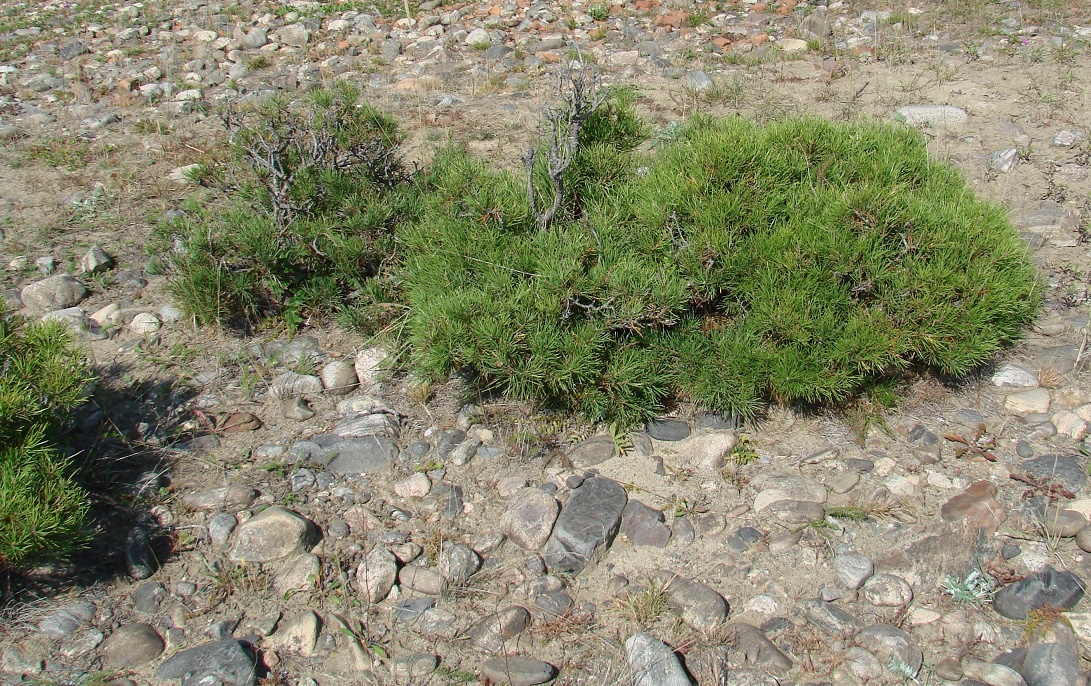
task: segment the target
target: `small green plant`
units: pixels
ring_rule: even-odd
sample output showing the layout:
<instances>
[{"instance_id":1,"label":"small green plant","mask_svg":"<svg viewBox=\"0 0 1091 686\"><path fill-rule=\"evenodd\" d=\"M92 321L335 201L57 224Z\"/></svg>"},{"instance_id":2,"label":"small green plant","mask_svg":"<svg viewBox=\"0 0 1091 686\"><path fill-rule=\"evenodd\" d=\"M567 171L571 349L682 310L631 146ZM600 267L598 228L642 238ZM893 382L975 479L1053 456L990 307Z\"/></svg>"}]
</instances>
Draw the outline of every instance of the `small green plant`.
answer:
<instances>
[{"instance_id":1,"label":"small green plant","mask_svg":"<svg viewBox=\"0 0 1091 686\"><path fill-rule=\"evenodd\" d=\"M826 515L833 518L857 522L865 521L868 517L868 513L863 508L853 505L848 506L840 506L830 507L826 509Z\"/></svg>"},{"instance_id":2,"label":"small green plant","mask_svg":"<svg viewBox=\"0 0 1091 686\"><path fill-rule=\"evenodd\" d=\"M269 579L255 567L247 564L245 560L238 562L227 562L219 560L210 561L206 560L206 577L209 583L209 589L210 601L213 606L225 602L237 592L250 593L263 591L268 585Z\"/></svg>"},{"instance_id":3,"label":"small green plant","mask_svg":"<svg viewBox=\"0 0 1091 686\"><path fill-rule=\"evenodd\" d=\"M44 559L64 556L86 541L87 495L76 481L72 460L64 455L59 446L60 432L70 413L82 401L85 384L91 380L88 362L73 345L70 335L57 324L23 324L18 318L0 308L0 569L17 569Z\"/></svg>"},{"instance_id":4,"label":"small green plant","mask_svg":"<svg viewBox=\"0 0 1091 686\"><path fill-rule=\"evenodd\" d=\"M996 581L979 570L974 570L963 578L953 577L947 577L944 582L944 593L952 597L955 602L961 604L982 605L990 602L996 587Z\"/></svg>"},{"instance_id":5,"label":"small green plant","mask_svg":"<svg viewBox=\"0 0 1091 686\"><path fill-rule=\"evenodd\" d=\"M85 167L90 163L94 156L91 143L81 138L61 138L57 137L28 146L26 153L28 159L43 162L54 167L62 167L71 172Z\"/></svg>"},{"instance_id":6,"label":"small green plant","mask_svg":"<svg viewBox=\"0 0 1091 686\"><path fill-rule=\"evenodd\" d=\"M615 456L625 456L633 447L633 443L627 431L616 423L609 424L609 432L613 445Z\"/></svg>"},{"instance_id":7,"label":"small green plant","mask_svg":"<svg viewBox=\"0 0 1091 686\"><path fill-rule=\"evenodd\" d=\"M445 465L441 462L436 460L429 460L414 467L414 471L420 473L425 473L443 469Z\"/></svg>"},{"instance_id":8,"label":"small green plant","mask_svg":"<svg viewBox=\"0 0 1091 686\"><path fill-rule=\"evenodd\" d=\"M291 466L290 463L278 461L271 461L261 465L260 469L264 471L282 476L286 476Z\"/></svg>"},{"instance_id":9,"label":"small green plant","mask_svg":"<svg viewBox=\"0 0 1091 686\"><path fill-rule=\"evenodd\" d=\"M753 447L746 435L740 435L735 445L732 449L730 459L736 467L743 467L760 461L760 456Z\"/></svg>"},{"instance_id":10,"label":"small green plant","mask_svg":"<svg viewBox=\"0 0 1091 686\"><path fill-rule=\"evenodd\" d=\"M618 611L622 618L642 628L646 628L650 626L660 618L672 612L666 596L665 585L657 581L652 581L644 589L626 596L617 601Z\"/></svg>"},{"instance_id":11,"label":"small green plant","mask_svg":"<svg viewBox=\"0 0 1091 686\"><path fill-rule=\"evenodd\" d=\"M456 683L469 683L474 681L478 678L475 673L460 669L451 667L447 665L440 665L435 672L438 676Z\"/></svg>"},{"instance_id":12,"label":"small green plant","mask_svg":"<svg viewBox=\"0 0 1091 686\"><path fill-rule=\"evenodd\" d=\"M257 71L272 66L273 62L269 56L265 54L259 54L251 57L247 60L246 65L247 69L251 71Z\"/></svg>"},{"instance_id":13,"label":"small green plant","mask_svg":"<svg viewBox=\"0 0 1091 686\"><path fill-rule=\"evenodd\" d=\"M686 15L684 23L687 28L697 28L711 22L707 13L697 12Z\"/></svg>"},{"instance_id":14,"label":"small green plant","mask_svg":"<svg viewBox=\"0 0 1091 686\"><path fill-rule=\"evenodd\" d=\"M709 512L706 500L702 498L692 498L678 497L668 504L666 509L669 510L673 517L678 518L686 517Z\"/></svg>"},{"instance_id":15,"label":"small green plant","mask_svg":"<svg viewBox=\"0 0 1091 686\"><path fill-rule=\"evenodd\" d=\"M605 21L609 19L609 8L604 4L592 4L587 8L587 13L594 21Z\"/></svg>"},{"instance_id":16,"label":"small green plant","mask_svg":"<svg viewBox=\"0 0 1091 686\"><path fill-rule=\"evenodd\" d=\"M921 684L917 678L917 673L911 665L902 660L897 655L892 655L889 660L887 666L889 671L896 676L900 677L905 682L912 682L916 684Z\"/></svg>"}]
</instances>

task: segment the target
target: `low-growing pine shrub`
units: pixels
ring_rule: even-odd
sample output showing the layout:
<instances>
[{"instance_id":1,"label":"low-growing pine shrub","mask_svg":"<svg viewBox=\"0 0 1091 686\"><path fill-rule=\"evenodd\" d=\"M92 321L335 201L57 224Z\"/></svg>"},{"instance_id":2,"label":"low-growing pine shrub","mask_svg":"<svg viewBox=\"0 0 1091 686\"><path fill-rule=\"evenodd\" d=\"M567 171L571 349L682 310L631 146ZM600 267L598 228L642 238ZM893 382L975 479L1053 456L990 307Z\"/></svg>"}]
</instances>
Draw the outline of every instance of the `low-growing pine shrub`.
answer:
<instances>
[{"instance_id":1,"label":"low-growing pine shrub","mask_svg":"<svg viewBox=\"0 0 1091 686\"><path fill-rule=\"evenodd\" d=\"M839 404L887 388L911 367L959 377L986 362L1033 319L1037 303L1033 267L1001 208L975 198L955 169L929 159L920 133L903 126L838 124L803 118L762 125L741 119L692 121L645 155L639 151L648 134L628 90L601 91L593 74L571 69L562 73L560 105L547 111L545 143L525 155L523 173L493 170L457 148L439 149L429 170L409 176L394 159L399 136L392 120L358 103L352 89L321 91L300 107L273 100L253 118L229 112L225 117L233 134L234 159L206 176L236 193L227 210L198 212L170 230L181 233L171 288L199 321L256 323L273 314L295 325L304 315L340 313L340 321L375 330L401 315L417 375L438 378L460 372L486 390L626 427L685 397L722 412L750 417L766 403Z\"/></svg>"},{"instance_id":2,"label":"low-growing pine shrub","mask_svg":"<svg viewBox=\"0 0 1091 686\"><path fill-rule=\"evenodd\" d=\"M88 510L86 494L74 479L72 464L57 449L59 431L69 413L80 401L83 388L89 379L88 363L73 346L69 334L56 324L23 324L13 315L0 310L0 567L10 570L69 553L86 539L85 522Z\"/></svg>"},{"instance_id":3,"label":"low-growing pine shrub","mask_svg":"<svg viewBox=\"0 0 1091 686\"><path fill-rule=\"evenodd\" d=\"M394 226L413 215L412 188L397 151L402 137L394 120L358 102L358 92L341 84L334 89L313 91L302 104L290 104L276 97L250 108L228 108L222 117L231 135L230 156L222 162L204 166L198 177L221 193L217 203L189 203L186 217L160 228L156 249L162 250L173 240L171 291L181 304L200 324L228 324L248 328L271 316L284 320L292 330L307 317L337 314L347 321L380 322L391 316L390 277L386 262L394 250Z\"/></svg>"},{"instance_id":4,"label":"low-growing pine shrub","mask_svg":"<svg viewBox=\"0 0 1091 686\"><path fill-rule=\"evenodd\" d=\"M921 135L907 128L882 125L852 126L805 118L762 126L740 119L694 122L677 141L643 161L642 175L630 174L604 194L584 194L581 211L560 216L546 231L535 226L518 179L450 150L439 156L429 176L432 187L422 219L403 231L410 337L421 372L465 372L488 389L581 413L590 419L632 423L654 414L671 398L683 395L719 411L751 417L764 402L837 403L915 366L959 377L985 362L1032 320L1036 307L1033 268L1000 207L975 199L955 169L929 160Z\"/></svg>"}]
</instances>

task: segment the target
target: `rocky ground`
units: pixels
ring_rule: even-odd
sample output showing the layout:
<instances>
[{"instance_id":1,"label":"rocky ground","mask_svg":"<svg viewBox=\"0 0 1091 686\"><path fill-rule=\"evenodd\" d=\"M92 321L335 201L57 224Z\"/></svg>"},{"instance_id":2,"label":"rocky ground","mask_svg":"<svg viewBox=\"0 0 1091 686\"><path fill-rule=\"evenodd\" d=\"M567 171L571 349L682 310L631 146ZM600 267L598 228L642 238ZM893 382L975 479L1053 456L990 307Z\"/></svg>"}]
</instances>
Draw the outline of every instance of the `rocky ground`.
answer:
<instances>
[{"instance_id":1,"label":"rocky ground","mask_svg":"<svg viewBox=\"0 0 1091 686\"><path fill-rule=\"evenodd\" d=\"M445 683L688 684L890 683L1057 686L1086 685L1091 657L1091 606L1082 598L1090 570L1088 287L1090 11L1079 2L762 3L676 4L657 0L472 4L138 2L129 4L5 3L0 3L0 217L4 301L31 316L60 319L78 330L96 365L99 392L80 420L87 454L97 456L96 541L89 553L15 581L0 626L4 682L226 684ZM426 163L433 145L452 139L497 164L515 165L550 98L550 69L573 58L595 63L608 82L633 85L659 139L696 111L767 119L804 113L858 121L899 119L923 128L935 156L957 165L979 193L1008 207L1047 284L1041 317L1026 339L979 376L959 384L917 378L881 427L865 410L842 415L776 408L749 426L687 406L629 436L610 436L497 399L469 398L457 381L428 389L389 369L387 349L317 322L291 341L275 332L247 339L192 327L165 294L160 257L145 250L153 226L191 191L183 168L213 155L225 138L214 112L222 103L297 92L340 78L361 85L368 100L396 114L409 133L409 156Z\"/></svg>"}]
</instances>

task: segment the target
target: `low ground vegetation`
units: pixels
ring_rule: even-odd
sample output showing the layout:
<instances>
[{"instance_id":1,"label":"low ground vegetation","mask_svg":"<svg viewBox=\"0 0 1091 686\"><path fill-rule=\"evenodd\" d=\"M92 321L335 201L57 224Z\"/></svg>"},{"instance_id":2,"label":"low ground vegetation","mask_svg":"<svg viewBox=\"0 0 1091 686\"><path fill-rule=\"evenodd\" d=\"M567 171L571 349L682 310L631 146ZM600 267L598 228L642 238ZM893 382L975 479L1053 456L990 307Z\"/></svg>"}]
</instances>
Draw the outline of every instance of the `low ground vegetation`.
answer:
<instances>
[{"instance_id":1,"label":"low ground vegetation","mask_svg":"<svg viewBox=\"0 0 1091 686\"><path fill-rule=\"evenodd\" d=\"M886 389L909 369L923 368L954 377L966 375L1015 339L1034 316L1037 298L1033 267L1001 208L975 198L955 169L929 159L922 136L904 126L836 124L816 119L789 119L761 125L742 119L696 118L645 154L648 130L635 113L632 92L600 90L593 80L569 72L561 79L564 107L549 114L542 148L524 155L525 173L494 170L456 146L438 150L429 169L408 173L396 158L399 135L394 121L357 102L352 90L319 91L306 104L225 115L233 140L232 160L203 172L210 187L237 190L224 211L197 211L162 232L175 238L173 289L200 323L259 325L272 317L295 328L305 316L339 316L343 322L394 332L408 345L410 365L423 378L462 373L480 388L601 421L631 425L684 398L721 412L751 417L767 403L839 404Z\"/></svg>"},{"instance_id":2,"label":"low ground vegetation","mask_svg":"<svg viewBox=\"0 0 1091 686\"><path fill-rule=\"evenodd\" d=\"M86 539L87 496L75 478L74 464L62 451L62 432L73 408L82 402L85 386L89 380L88 363L73 345L69 335L57 324L23 324L17 316L0 310L0 568L9 570L27 566L43 559L66 555Z\"/></svg>"}]
</instances>

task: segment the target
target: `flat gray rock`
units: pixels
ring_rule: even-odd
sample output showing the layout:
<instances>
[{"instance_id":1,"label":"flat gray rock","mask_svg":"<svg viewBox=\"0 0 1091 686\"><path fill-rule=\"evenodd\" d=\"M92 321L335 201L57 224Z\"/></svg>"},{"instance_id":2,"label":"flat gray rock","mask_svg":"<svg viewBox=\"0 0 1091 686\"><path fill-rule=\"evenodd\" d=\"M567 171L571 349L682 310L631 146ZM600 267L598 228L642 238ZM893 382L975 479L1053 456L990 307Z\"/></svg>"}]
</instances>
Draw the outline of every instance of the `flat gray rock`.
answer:
<instances>
[{"instance_id":1,"label":"flat gray rock","mask_svg":"<svg viewBox=\"0 0 1091 686\"><path fill-rule=\"evenodd\" d=\"M94 604L88 601L77 601L49 615L40 621L38 625L38 630L55 638L63 638L71 634L94 619L96 608Z\"/></svg>"},{"instance_id":2,"label":"flat gray rock","mask_svg":"<svg viewBox=\"0 0 1091 686\"><path fill-rule=\"evenodd\" d=\"M637 546L648 546L662 548L668 544L672 535L672 530L664 522L664 517L663 513L636 500L630 500L624 509L621 526L621 530L630 543Z\"/></svg>"},{"instance_id":3,"label":"flat gray rock","mask_svg":"<svg viewBox=\"0 0 1091 686\"><path fill-rule=\"evenodd\" d=\"M580 487L574 490L563 507L544 550L544 558L550 569L578 573L594 560L600 552L608 548L618 532L622 515L628 499L625 490L615 481L598 476L584 480Z\"/></svg>"},{"instance_id":4,"label":"flat gray rock","mask_svg":"<svg viewBox=\"0 0 1091 686\"><path fill-rule=\"evenodd\" d=\"M826 514L823 506L817 503L800 500L779 500L771 503L765 508L765 512L773 516L779 521L789 524L805 524L822 520Z\"/></svg>"},{"instance_id":5,"label":"flat gray rock","mask_svg":"<svg viewBox=\"0 0 1091 686\"><path fill-rule=\"evenodd\" d=\"M236 483L223 487L210 489L186 494L182 496L182 501L187 507L197 510L221 510L236 511L244 509L250 505L257 496L257 492L252 488L243 484Z\"/></svg>"},{"instance_id":6,"label":"flat gray rock","mask_svg":"<svg viewBox=\"0 0 1091 686\"><path fill-rule=\"evenodd\" d=\"M162 663L155 671L155 677L161 680L180 679L183 686L209 686L215 684L226 686L256 686L256 671L253 653L245 644L233 639L228 639L204 644L175 654Z\"/></svg>"},{"instance_id":7,"label":"flat gray rock","mask_svg":"<svg viewBox=\"0 0 1091 686\"><path fill-rule=\"evenodd\" d=\"M876 656L886 665L894 658L909 668L911 676L915 678L923 665L923 651L912 639L907 632L897 627L886 624L879 624L868 627L855 636L855 640L860 646Z\"/></svg>"},{"instance_id":8,"label":"flat gray rock","mask_svg":"<svg viewBox=\"0 0 1091 686\"><path fill-rule=\"evenodd\" d=\"M167 592L159 582L151 581L138 586L133 592L131 597L134 611L143 615L153 615L159 612L161 602L167 597Z\"/></svg>"},{"instance_id":9,"label":"flat gray rock","mask_svg":"<svg viewBox=\"0 0 1091 686\"><path fill-rule=\"evenodd\" d=\"M567 458L573 467L582 469L594 466L615 456L616 450L613 440L608 436L594 436L574 446L567 454Z\"/></svg>"},{"instance_id":10,"label":"flat gray rock","mask_svg":"<svg viewBox=\"0 0 1091 686\"><path fill-rule=\"evenodd\" d=\"M1087 475L1084 468L1076 458L1069 456L1045 455L1040 457L1024 460L1019 466L1029 474L1037 478L1048 478L1062 485L1071 491L1077 491L1087 484Z\"/></svg>"},{"instance_id":11,"label":"flat gray rock","mask_svg":"<svg viewBox=\"0 0 1091 686\"><path fill-rule=\"evenodd\" d=\"M437 570L410 565L402 568L398 574L398 580L401 587L428 595L440 595L446 588L446 580Z\"/></svg>"},{"instance_id":12,"label":"flat gray rock","mask_svg":"<svg viewBox=\"0 0 1091 686\"><path fill-rule=\"evenodd\" d=\"M489 659L481 664L481 675L493 684L507 686L533 686L551 681L556 674L556 669L549 663L539 660L523 657L514 656Z\"/></svg>"},{"instance_id":13,"label":"flat gray rock","mask_svg":"<svg viewBox=\"0 0 1091 686\"><path fill-rule=\"evenodd\" d=\"M1045 643L1031 647L1027 652L1021 672L1028 686L1075 686L1079 675L1079 656L1069 648L1059 643Z\"/></svg>"},{"instance_id":14,"label":"flat gray rock","mask_svg":"<svg viewBox=\"0 0 1091 686\"><path fill-rule=\"evenodd\" d=\"M785 654L776 646L757 628L746 624L736 625L736 646L744 655L747 663L760 668L769 668L779 672L786 672L793 667L793 660Z\"/></svg>"},{"instance_id":15,"label":"flat gray rock","mask_svg":"<svg viewBox=\"0 0 1091 686\"><path fill-rule=\"evenodd\" d=\"M701 583L665 572L658 572L652 577L665 584L664 590L668 603L676 610L687 625L698 630L712 629L721 624L727 617L729 610L728 602L715 590Z\"/></svg>"},{"instance_id":16,"label":"flat gray rock","mask_svg":"<svg viewBox=\"0 0 1091 686\"><path fill-rule=\"evenodd\" d=\"M389 438L378 436L365 437L340 440L332 443L327 448L332 457L326 468L334 474L351 475L359 475L374 474L390 467L398 459L399 448Z\"/></svg>"},{"instance_id":17,"label":"flat gray rock","mask_svg":"<svg viewBox=\"0 0 1091 686\"><path fill-rule=\"evenodd\" d=\"M796 607L808 620L825 633L844 638L853 634L864 627L862 623L851 614L837 606L819 599L808 599L799 602Z\"/></svg>"},{"instance_id":18,"label":"flat gray rock","mask_svg":"<svg viewBox=\"0 0 1091 686\"><path fill-rule=\"evenodd\" d=\"M143 527L137 526L131 530L126 540L125 551L126 568L132 578L138 580L146 579L152 576L156 570L157 564L148 532Z\"/></svg>"},{"instance_id":19,"label":"flat gray rock","mask_svg":"<svg viewBox=\"0 0 1091 686\"><path fill-rule=\"evenodd\" d=\"M504 650L506 642L522 633L527 627L531 620L530 612L525 608L520 606L513 606L491 615L484 617L474 624L468 631L470 645L476 649L490 653L498 653Z\"/></svg>"},{"instance_id":20,"label":"flat gray rock","mask_svg":"<svg viewBox=\"0 0 1091 686\"><path fill-rule=\"evenodd\" d=\"M688 437L691 433L690 428L687 422L675 419L657 419L648 421L646 425L647 434L653 439L660 441L666 441L671 442L680 441Z\"/></svg>"},{"instance_id":21,"label":"flat gray rock","mask_svg":"<svg viewBox=\"0 0 1091 686\"><path fill-rule=\"evenodd\" d=\"M894 115L897 119L912 126L940 126L950 128L956 128L965 125L969 119L966 112L960 108L948 105L908 105L898 109Z\"/></svg>"},{"instance_id":22,"label":"flat gray rock","mask_svg":"<svg viewBox=\"0 0 1091 686\"><path fill-rule=\"evenodd\" d=\"M872 561L864 555L853 553L837 554L832 561L839 583L846 588L852 590L858 590L874 573L875 568Z\"/></svg>"}]
</instances>

